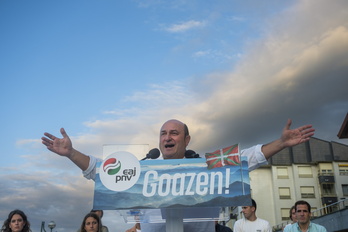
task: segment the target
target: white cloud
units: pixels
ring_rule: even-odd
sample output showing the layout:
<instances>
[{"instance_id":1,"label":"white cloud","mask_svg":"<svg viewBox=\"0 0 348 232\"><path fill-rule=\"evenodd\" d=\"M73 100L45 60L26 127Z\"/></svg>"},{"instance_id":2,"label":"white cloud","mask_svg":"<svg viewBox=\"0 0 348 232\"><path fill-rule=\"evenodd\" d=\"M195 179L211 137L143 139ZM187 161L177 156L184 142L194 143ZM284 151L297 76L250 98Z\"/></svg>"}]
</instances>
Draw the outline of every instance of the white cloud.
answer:
<instances>
[{"instance_id":1,"label":"white cloud","mask_svg":"<svg viewBox=\"0 0 348 232\"><path fill-rule=\"evenodd\" d=\"M211 50L207 50L203 51L198 51L193 54L193 57L200 58L198 57L203 57L207 56L211 54Z\"/></svg>"},{"instance_id":2,"label":"white cloud","mask_svg":"<svg viewBox=\"0 0 348 232\"><path fill-rule=\"evenodd\" d=\"M204 27L207 24L203 21L190 20L188 21L177 24L174 24L164 29L167 31L173 33L178 33L185 32L192 29Z\"/></svg>"}]
</instances>

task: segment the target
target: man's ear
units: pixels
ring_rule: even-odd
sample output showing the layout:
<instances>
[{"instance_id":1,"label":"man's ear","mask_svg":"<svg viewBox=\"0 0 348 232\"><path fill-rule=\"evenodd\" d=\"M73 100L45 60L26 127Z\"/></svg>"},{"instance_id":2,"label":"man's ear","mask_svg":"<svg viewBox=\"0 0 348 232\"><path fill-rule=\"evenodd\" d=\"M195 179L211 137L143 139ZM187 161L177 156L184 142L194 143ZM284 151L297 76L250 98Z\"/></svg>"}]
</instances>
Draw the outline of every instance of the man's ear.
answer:
<instances>
[{"instance_id":1,"label":"man's ear","mask_svg":"<svg viewBox=\"0 0 348 232\"><path fill-rule=\"evenodd\" d=\"M187 135L185 138L185 144L187 147L190 141L190 137L191 139L190 135Z\"/></svg>"}]
</instances>

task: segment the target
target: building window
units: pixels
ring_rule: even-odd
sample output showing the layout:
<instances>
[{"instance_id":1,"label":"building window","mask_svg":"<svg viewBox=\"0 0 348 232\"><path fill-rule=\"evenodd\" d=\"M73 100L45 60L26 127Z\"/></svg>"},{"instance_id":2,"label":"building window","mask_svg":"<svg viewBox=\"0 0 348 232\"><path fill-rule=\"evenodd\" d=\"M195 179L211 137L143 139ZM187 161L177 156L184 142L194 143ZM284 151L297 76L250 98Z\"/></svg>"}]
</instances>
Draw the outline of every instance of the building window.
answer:
<instances>
[{"instance_id":1,"label":"building window","mask_svg":"<svg viewBox=\"0 0 348 232\"><path fill-rule=\"evenodd\" d=\"M342 187L343 194L344 196L348 196L348 185L347 184L343 184Z\"/></svg>"},{"instance_id":2,"label":"building window","mask_svg":"<svg viewBox=\"0 0 348 232\"><path fill-rule=\"evenodd\" d=\"M348 165L344 164L340 165L339 166L339 173L340 175L344 175L348 176Z\"/></svg>"},{"instance_id":3,"label":"building window","mask_svg":"<svg viewBox=\"0 0 348 232\"><path fill-rule=\"evenodd\" d=\"M332 176L333 174L333 167L332 163L319 163L319 175L321 175Z\"/></svg>"},{"instance_id":4,"label":"building window","mask_svg":"<svg viewBox=\"0 0 348 232\"><path fill-rule=\"evenodd\" d=\"M311 178L313 177L312 170L311 166L299 166L298 169L299 177L302 178Z\"/></svg>"},{"instance_id":5,"label":"building window","mask_svg":"<svg viewBox=\"0 0 348 232\"><path fill-rule=\"evenodd\" d=\"M324 169L319 171L321 172L318 174L322 175L327 176L332 176L333 174L333 170L328 170L330 169L326 170Z\"/></svg>"},{"instance_id":6,"label":"building window","mask_svg":"<svg viewBox=\"0 0 348 232\"><path fill-rule=\"evenodd\" d=\"M288 179L289 177L288 172L288 168L286 167L277 167L277 178L280 179Z\"/></svg>"},{"instance_id":7,"label":"building window","mask_svg":"<svg viewBox=\"0 0 348 232\"><path fill-rule=\"evenodd\" d=\"M300 188L301 194L301 198L315 198L314 187L308 186L301 186Z\"/></svg>"},{"instance_id":8,"label":"building window","mask_svg":"<svg viewBox=\"0 0 348 232\"><path fill-rule=\"evenodd\" d=\"M290 199L291 197L290 192L290 188L288 187L279 187L279 193L280 199Z\"/></svg>"},{"instance_id":9,"label":"building window","mask_svg":"<svg viewBox=\"0 0 348 232\"><path fill-rule=\"evenodd\" d=\"M281 220L283 221L287 221L292 219L289 218L289 214L290 208L281 208Z\"/></svg>"},{"instance_id":10,"label":"building window","mask_svg":"<svg viewBox=\"0 0 348 232\"><path fill-rule=\"evenodd\" d=\"M322 192L324 196L336 195L335 194L334 184L322 184Z\"/></svg>"}]
</instances>

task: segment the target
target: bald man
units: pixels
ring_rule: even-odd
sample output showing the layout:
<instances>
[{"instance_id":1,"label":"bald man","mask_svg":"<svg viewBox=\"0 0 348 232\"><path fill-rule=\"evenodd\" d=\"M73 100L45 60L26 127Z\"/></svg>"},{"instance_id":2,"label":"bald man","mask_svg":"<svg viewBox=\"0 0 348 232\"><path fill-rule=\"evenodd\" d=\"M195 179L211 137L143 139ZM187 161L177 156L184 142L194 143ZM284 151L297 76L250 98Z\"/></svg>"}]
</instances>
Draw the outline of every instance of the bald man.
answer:
<instances>
[{"instance_id":1,"label":"bald man","mask_svg":"<svg viewBox=\"0 0 348 232\"><path fill-rule=\"evenodd\" d=\"M314 134L314 130L311 125L305 125L294 129L290 129L292 121L289 119L286 124L279 139L264 145L259 144L247 149L241 151L241 155L248 157L249 172L260 166L266 164L268 159L285 148L300 144L309 140ZM42 142L47 148L49 150L61 156L64 156L68 158L83 171L84 178L95 180L96 168L96 163L101 160L89 155L86 155L79 151L73 148L71 140L63 128L60 129L63 138L59 138L49 133L44 133L45 137L42 137ZM181 159L185 157L185 152L191 138L186 124L176 119L172 119L165 122L160 129L159 148L164 159ZM195 229L196 232L200 231L214 231L214 223L209 223L213 225L211 230L210 226L207 230L199 230ZM145 228L146 224L140 226L143 232L146 231Z\"/></svg>"}]
</instances>

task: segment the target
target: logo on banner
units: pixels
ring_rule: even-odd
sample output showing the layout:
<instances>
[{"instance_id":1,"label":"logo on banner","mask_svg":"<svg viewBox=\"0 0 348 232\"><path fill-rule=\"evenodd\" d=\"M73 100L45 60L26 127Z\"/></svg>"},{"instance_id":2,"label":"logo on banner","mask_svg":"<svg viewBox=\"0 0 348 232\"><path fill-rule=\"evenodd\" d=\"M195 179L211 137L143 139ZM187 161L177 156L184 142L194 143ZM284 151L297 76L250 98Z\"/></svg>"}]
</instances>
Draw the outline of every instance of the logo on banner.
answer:
<instances>
[{"instance_id":1,"label":"logo on banner","mask_svg":"<svg viewBox=\"0 0 348 232\"><path fill-rule=\"evenodd\" d=\"M118 173L120 171L121 167L121 162L115 158L109 158L104 162L103 169L104 172L107 172L108 175L114 175Z\"/></svg>"},{"instance_id":2,"label":"logo on banner","mask_svg":"<svg viewBox=\"0 0 348 232\"><path fill-rule=\"evenodd\" d=\"M141 173L139 160L132 154L128 152L124 151L120 151L112 154L107 157L102 163L100 167L99 173L100 179L104 186L109 189L115 191L123 191L128 189L132 187L138 180Z\"/></svg>"}]
</instances>

